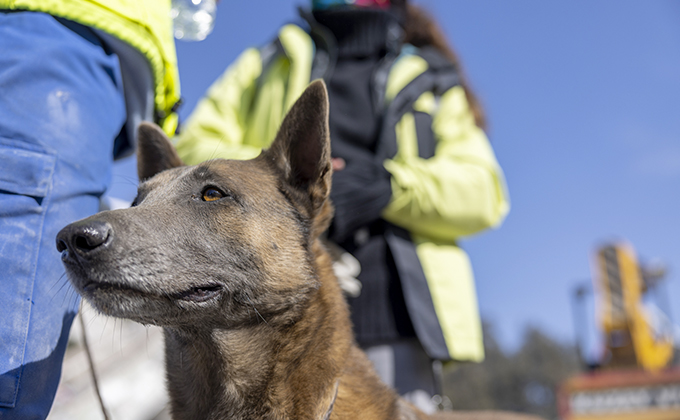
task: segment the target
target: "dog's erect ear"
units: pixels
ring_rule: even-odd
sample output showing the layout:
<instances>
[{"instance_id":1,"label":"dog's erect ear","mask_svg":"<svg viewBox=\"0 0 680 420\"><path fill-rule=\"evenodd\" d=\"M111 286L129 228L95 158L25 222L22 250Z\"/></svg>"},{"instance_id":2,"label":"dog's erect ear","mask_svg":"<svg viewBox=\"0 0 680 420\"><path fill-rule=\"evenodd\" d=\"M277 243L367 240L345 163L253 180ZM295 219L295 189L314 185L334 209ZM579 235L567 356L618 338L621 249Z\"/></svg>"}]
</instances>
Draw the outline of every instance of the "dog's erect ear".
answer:
<instances>
[{"instance_id":1,"label":"dog's erect ear","mask_svg":"<svg viewBox=\"0 0 680 420\"><path fill-rule=\"evenodd\" d=\"M154 124L146 122L142 122L139 126L137 131L138 137L137 157L138 163L138 175L141 182L152 177L158 173L164 170L184 165L171 142L161 128Z\"/></svg>"},{"instance_id":2,"label":"dog's erect ear","mask_svg":"<svg viewBox=\"0 0 680 420\"><path fill-rule=\"evenodd\" d=\"M290 185L307 193L311 199L312 209L316 214L330 193L331 175L330 144L328 121L329 103L325 84L320 79L311 83L292 107L286 116L273 143L269 149L264 152L265 157L271 161L283 172L284 178Z\"/></svg>"}]
</instances>

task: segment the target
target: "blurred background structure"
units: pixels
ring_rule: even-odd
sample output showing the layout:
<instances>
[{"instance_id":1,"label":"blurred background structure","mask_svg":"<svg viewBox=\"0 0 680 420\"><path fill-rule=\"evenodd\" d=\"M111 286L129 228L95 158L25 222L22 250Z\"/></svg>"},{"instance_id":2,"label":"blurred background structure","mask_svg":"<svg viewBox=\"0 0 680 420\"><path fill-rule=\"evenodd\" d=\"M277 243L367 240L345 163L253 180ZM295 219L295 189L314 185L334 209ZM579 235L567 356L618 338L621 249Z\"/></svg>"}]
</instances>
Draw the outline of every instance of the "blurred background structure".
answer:
<instances>
[{"instance_id":1,"label":"blurred background structure","mask_svg":"<svg viewBox=\"0 0 680 420\"><path fill-rule=\"evenodd\" d=\"M680 193L680 3L669 0L650 2L623 0L548 2L537 0L499 1L419 0L439 20L465 65L472 85L488 113L490 139L507 177L512 203L511 213L500 229L464 241L475 268L480 309L486 322L487 362L453 370L444 383L455 408L504 408L533 411L556 419L556 387L580 368L574 346L576 334L569 300L574 288L592 278L592 257L599 245L624 238L634 244L643 262L664 261L668 269L663 291L668 296L670 319L678 324L680 296ZM207 88L246 46L262 44L273 38L280 24L297 19L296 6L307 6L307 0L263 0L243 2L221 0L214 33L201 43L177 43L184 104L179 112L185 119ZM93 322L89 330L94 342L101 334L102 351L137 356L143 353L148 340L150 356L141 359L135 379L126 381L128 387L139 383L157 368L152 367L157 336L152 327L138 348L138 338L123 337L123 344L110 341L121 332L99 331ZM134 159L118 163L110 196L130 200L135 196ZM586 357L598 358L604 348L592 321ZM81 360L64 366L64 378L87 366ZM111 372L120 373L129 366L127 361L115 361ZM60 390L52 419L55 415L65 393ZM126 414L114 415L115 420L137 418ZM143 385L155 394L160 384Z\"/></svg>"}]
</instances>

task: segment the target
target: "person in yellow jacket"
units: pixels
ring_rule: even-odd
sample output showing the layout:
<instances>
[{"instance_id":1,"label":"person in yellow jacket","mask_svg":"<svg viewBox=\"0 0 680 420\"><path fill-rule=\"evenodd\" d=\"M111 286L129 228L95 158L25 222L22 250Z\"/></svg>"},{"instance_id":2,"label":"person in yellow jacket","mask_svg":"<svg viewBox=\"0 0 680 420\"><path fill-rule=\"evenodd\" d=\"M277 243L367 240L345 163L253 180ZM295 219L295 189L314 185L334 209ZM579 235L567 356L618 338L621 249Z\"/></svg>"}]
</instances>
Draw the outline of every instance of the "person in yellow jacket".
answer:
<instances>
[{"instance_id":1,"label":"person in yellow jacket","mask_svg":"<svg viewBox=\"0 0 680 420\"><path fill-rule=\"evenodd\" d=\"M142 120L156 121L170 134L174 134L177 121L174 108L179 98L179 85L169 0L0 0L0 273L0 419L44 419L49 412L60 377L61 365L71 324L78 307L78 298L68 286L60 259L54 245L57 232L67 224L97 212L100 198L110 183L113 159L133 152L135 126Z\"/></svg>"},{"instance_id":2,"label":"person in yellow jacket","mask_svg":"<svg viewBox=\"0 0 680 420\"><path fill-rule=\"evenodd\" d=\"M190 165L212 158L251 159L270 144L286 112L312 79L323 78L329 89L331 146L335 169L331 196L336 212L327 236L360 260L361 293L348 298L358 343L366 350L383 378L412 400L427 400L437 390L430 360L482 361L483 357L482 334L471 267L466 253L457 245L460 238L500 224L509 208L504 178L485 133L480 108L462 76L456 58L431 18L404 0L312 0L312 13L303 13L307 29L292 24L282 27L276 40L260 49L248 48L209 90L189 119L175 142L180 156ZM428 409L428 400L421 407Z\"/></svg>"}]
</instances>

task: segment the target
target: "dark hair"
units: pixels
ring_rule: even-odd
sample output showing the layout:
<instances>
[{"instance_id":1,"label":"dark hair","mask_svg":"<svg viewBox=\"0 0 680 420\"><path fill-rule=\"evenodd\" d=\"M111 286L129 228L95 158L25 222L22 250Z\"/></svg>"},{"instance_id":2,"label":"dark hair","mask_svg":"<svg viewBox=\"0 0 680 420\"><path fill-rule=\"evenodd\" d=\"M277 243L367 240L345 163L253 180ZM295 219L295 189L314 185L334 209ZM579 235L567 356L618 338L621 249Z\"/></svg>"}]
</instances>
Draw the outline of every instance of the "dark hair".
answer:
<instances>
[{"instance_id":1,"label":"dark hair","mask_svg":"<svg viewBox=\"0 0 680 420\"><path fill-rule=\"evenodd\" d=\"M459 74L462 86L465 92L471 110L477 126L486 130L486 119L480 103L476 96L470 88L457 56L436 21L423 9L405 0L393 0L392 5L405 11L404 26L405 35L404 42L411 44L417 47L432 46L438 50L454 64Z\"/></svg>"}]
</instances>

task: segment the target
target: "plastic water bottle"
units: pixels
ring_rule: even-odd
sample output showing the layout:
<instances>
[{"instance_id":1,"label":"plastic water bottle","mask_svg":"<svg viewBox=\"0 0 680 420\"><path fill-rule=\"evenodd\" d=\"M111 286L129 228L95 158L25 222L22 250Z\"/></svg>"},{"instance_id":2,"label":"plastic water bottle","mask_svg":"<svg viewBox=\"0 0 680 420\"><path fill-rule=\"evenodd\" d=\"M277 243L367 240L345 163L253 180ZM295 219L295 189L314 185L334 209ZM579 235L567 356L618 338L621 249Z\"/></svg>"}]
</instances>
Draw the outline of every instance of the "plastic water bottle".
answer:
<instances>
[{"instance_id":1,"label":"plastic water bottle","mask_svg":"<svg viewBox=\"0 0 680 420\"><path fill-rule=\"evenodd\" d=\"M187 41L200 41L206 38L212 31L216 15L216 0L172 0L171 12L171 16L173 20L174 34L176 39Z\"/></svg>"}]
</instances>

